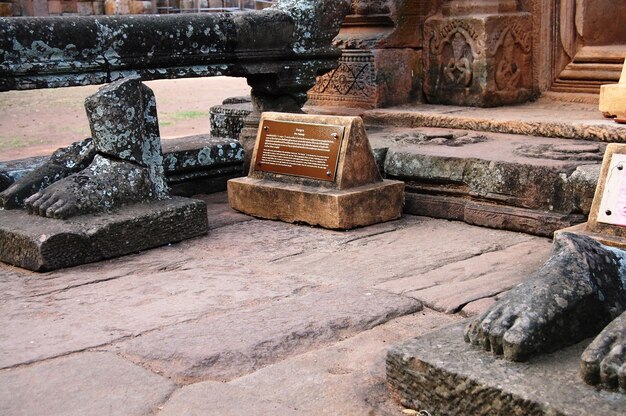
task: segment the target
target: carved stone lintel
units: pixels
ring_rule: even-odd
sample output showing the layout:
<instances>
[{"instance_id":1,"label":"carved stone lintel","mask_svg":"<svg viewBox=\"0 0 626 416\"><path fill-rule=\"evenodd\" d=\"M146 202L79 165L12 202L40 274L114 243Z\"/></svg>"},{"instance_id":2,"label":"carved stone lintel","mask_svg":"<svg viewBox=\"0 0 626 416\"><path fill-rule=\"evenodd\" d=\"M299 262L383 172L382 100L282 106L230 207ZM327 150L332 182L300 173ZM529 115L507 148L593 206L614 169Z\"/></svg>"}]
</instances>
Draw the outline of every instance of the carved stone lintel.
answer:
<instances>
[{"instance_id":1,"label":"carved stone lintel","mask_svg":"<svg viewBox=\"0 0 626 416\"><path fill-rule=\"evenodd\" d=\"M516 13L433 16L425 22L425 50L424 69L425 73L424 88L427 99L432 103L488 107L525 102L532 97L532 29L531 14L523 12Z\"/></svg>"}]
</instances>

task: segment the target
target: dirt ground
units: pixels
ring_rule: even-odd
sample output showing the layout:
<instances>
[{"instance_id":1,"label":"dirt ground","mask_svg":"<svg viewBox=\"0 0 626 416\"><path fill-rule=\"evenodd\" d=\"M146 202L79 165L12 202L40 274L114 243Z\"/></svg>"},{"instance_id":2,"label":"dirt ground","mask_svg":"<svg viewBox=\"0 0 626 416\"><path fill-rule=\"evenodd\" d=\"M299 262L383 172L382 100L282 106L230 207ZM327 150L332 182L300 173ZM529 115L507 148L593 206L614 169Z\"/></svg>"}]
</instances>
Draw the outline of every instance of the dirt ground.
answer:
<instances>
[{"instance_id":1,"label":"dirt ground","mask_svg":"<svg viewBox=\"0 0 626 416\"><path fill-rule=\"evenodd\" d=\"M90 136L89 126L83 105L85 98L95 92L100 86L84 86L67 88L1 92L0 97L0 161L14 160L32 156L40 156L47 155L58 148ZM162 138L165 139L209 132L209 111L210 107L221 103L225 98L250 94L245 78L215 77L208 78L165 80L145 82L154 90L157 100L157 108Z\"/></svg>"}]
</instances>

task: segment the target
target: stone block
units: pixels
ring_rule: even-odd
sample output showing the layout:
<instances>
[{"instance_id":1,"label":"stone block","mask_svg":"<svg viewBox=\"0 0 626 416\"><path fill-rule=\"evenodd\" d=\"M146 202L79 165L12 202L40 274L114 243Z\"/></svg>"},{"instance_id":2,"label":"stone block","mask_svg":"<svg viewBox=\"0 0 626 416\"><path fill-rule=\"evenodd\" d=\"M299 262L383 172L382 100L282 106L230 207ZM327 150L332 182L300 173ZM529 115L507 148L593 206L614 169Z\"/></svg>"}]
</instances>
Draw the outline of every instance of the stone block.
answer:
<instances>
[{"instance_id":1,"label":"stone block","mask_svg":"<svg viewBox=\"0 0 626 416\"><path fill-rule=\"evenodd\" d=\"M29 214L23 210L8 210L0 211L0 261L35 271L46 271L73 266L128 254L205 234L208 229L205 204L201 201L176 197L172 199L153 201L147 204L140 203L124 206L112 212L101 215L81 215L68 220L58 220Z\"/></svg>"},{"instance_id":2,"label":"stone block","mask_svg":"<svg viewBox=\"0 0 626 416\"><path fill-rule=\"evenodd\" d=\"M424 91L428 101L432 103L471 106L490 107L525 102L532 97L532 16L528 13L520 12L516 13L480 14L448 16L436 15L426 20L425 24Z\"/></svg>"},{"instance_id":3,"label":"stone block","mask_svg":"<svg viewBox=\"0 0 626 416\"><path fill-rule=\"evenodd\" d=\"M240 133L244 126L244 120L252 111L252 104L249 102L239 102L235 103L231 103L214 106L210 108L210 116L211 136L216 137L221 137L233 139L238 139Z\"/></svg>"},{"instance_id":4,"label":"stone block","mask_svg":"<svg viewBox=\"0 0 626 416\"><path fill-rule=\"evenodd\" d=\"M421 52L409 48L399 49L343 50L338 67L317 79L317 83L308 93L309 105L369 108L375 108L403 104L412 101L421 94Z\"/></svg>"},{"instance_id":5,"label":"stone block","mask_svg":"<svg viewBox=\"0 0 626 416\"><path fill-rule=\"evenodd\" d=\"M386 181L342 191L322 189L314 191L304 185L277 183L247 177L234 179L228 181L228 196L232 208L250 215L262 218L279 220L294 223L302 222L331 229L349 229L397 219L401 216L401 208L404 197L404 183L397 181Z\"/></svg>"},{"instance_id":6,"label":"stone block","mask_svg":"<svg viewBox=\"0 0 626 416\"><path fill-rule=\"evenodd\" d=\"M557 416L595 415L612 416L623 415L626 408L626 395L597 390L585 384L578 376L580 354L588 343L587 341L552 354L541 355L524 363L516 363L505 360L465 343L463 339L464 324L458 324L412 340L390 349L387 356L387 380L394 396L402 405L434 415L461 416Z\"/></svg>"},{"instance_id":7,"label":"stone block","mask_svg":"<svg viewBox=\"0 0 626 416\"><path fill-rule=\"evenodd\" d=\"M404 197L404 183L397 181L383 180L373 155L362 120L358 117L320 116L277 113L263 113L248 177L230 180L228 184L229 202L234 209L257 217L294 222L301 222L333 229L348 229L400 218ZM264 130L269 128L266 122L289 127L295 129L294 124L307 132L303 142L287 133L283 136L276 136L279 144L272 143L269 148L289 159L273 160L257 159L258 155L266 153L266 145L261 146L261 141L265 136ZM330 143L328 149L320 151L324 155L332 155L323 162L300 161L317 155L301 149L320 149ZM317 129L329 127L343 133L328 136L326 140L316 136ZM279 171L267 169L266 165L280 167ZM334 155L336 162L331 159Z\"/></svg>"},{"instance_id":8,"label":"stone block","mask_svg":"<svg viewBox=\"0 0 626 416\"><path fill-rule=\"evenodd\" d=\"M118 416L137 416L149 414L178 388L173 382L129 362L111 353L99 352L83 352L16 368L6 369L0 375L0 413L4 415L22 416L33 415L95 416L99 415Z\"/></svg>"},{"instance_id":9,"label":"stone block","mask_svg":"<svg viewBox=\"0 0 626 416\"><path fill-rule=\"evenodd\" d=\"M607 117L613 117L626 118L626 59L625 61L620 78L619 83L615 84L602 85L600 89L599 110Z\"/></svg>"}]
</instances>

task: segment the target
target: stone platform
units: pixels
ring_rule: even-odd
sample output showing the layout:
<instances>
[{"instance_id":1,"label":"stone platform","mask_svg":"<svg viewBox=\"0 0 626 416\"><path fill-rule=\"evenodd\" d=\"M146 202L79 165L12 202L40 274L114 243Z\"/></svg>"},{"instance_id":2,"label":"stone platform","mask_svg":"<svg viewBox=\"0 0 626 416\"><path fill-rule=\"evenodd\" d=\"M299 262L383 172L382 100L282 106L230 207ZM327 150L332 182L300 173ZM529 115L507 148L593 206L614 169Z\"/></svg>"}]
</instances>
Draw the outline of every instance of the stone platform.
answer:
<instances>
[{"instance_id":1,"label":"stone platform","mask_svg":"<svg viewBox=\"0 0 626 416\"><path fill-rule=\"evenodd\" d=\"M29 214L23 210L0 210L0 261L35 271L46 271L79 265L128 254L205 234L207 230L206 206L204 202L186 198L174 197L168 200L152 201L150 203L129 205L113 212L100 215L84 215L65 220L52 219Z\"/></svg>"},{"instance_id":2,"label":"stone platform","mask_svg":"<svg viewBox=\"0 0 626 416\"><path fill-rule=\"evenodd\" d=\"M228 191L229 201L233 209L260 218L280 220L288 222L302 222L331 229L349 229L399 219L402 213L404 183L397 181L387 180L344 190L315 188L298 184L290 184L263 179L247 177L233 179L228 182Z\"/></svg>"},{"instance_id":3,"label":"stone platform","mask_svg":"<svg viewBox=\"0 0 626 416\"><path fill-rule=\"evenodd\" d=\"M465 343L463 339L464 324L456 324L430 334L416 338L389 350L387 357L387 379L394 395L404 406L427 411L432 415L461 416L477 416L481 415L498 416L533 416L537 415L564 416L614 416L623 415L626 408L626 395L598 390L585 384L578 376L579 357L589 340L556 353L539 356L526 363L511 363Z\"/></svg>"},{"instance_id":4,"label":"stone platform","mask_svg":"<svg viewBox=\"0 0 626 416\"><path fill-rule=\"evenodd\" d=\"M387 148L384 167L387 178L406 181L406 213L465 221L472 224L549 236L556 230L584 221L589 213L605 147L603 143L508 134L424 127L414 128L385 127L371 130L369 134L373 148Z\"/></svg>"}]
</instances>

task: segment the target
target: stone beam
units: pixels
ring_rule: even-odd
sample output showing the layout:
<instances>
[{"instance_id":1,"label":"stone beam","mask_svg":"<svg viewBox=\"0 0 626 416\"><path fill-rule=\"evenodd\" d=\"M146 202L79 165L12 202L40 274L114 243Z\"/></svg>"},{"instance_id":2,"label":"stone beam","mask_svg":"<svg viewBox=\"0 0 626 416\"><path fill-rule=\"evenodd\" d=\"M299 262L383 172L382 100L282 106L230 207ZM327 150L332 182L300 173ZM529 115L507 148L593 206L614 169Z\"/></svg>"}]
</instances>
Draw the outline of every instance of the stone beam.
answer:
<instances>
[{"instance_id":1,"label":"stone beam","mask_svg":"<svg viewBox=\"0 0 626 416\"><path fill-rule=\"evenodd\" d=\"M226 75L247 77L274 74L279 84L297 84L306 90L314 84L316 75L327 71L335 66L339 54L330 44L347 12L347 3L343 0L280 0L274 8L251 12L192 15L146 15L124 16L22 18L18 19L0 18L0 91L19 89L47 88L106 83L132 75L139 75L144 80Z\"/></svg>"}]
</instances>

